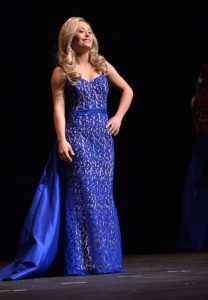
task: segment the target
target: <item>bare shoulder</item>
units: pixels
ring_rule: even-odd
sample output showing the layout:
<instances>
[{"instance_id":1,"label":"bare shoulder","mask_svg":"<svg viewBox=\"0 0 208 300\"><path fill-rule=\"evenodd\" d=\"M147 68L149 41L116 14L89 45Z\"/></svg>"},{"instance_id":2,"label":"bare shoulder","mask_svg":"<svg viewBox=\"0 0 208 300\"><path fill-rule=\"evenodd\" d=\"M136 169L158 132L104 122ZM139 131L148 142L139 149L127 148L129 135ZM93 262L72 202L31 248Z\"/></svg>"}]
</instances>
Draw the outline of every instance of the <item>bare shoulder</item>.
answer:
<instances>
[{"instance_id":1,"label":"bare shoulder","mask_svg":"<svg viewBox=\"0 0 208 300\"><path fill-rule=\"evenodd\" d=\"M56 66L53 71L52 74L51 78L51 82L52 86L60 86L64 84L66 79L66 77L65 73L64 73L62 68L60 66Z\"/></svg>"},{"instance_id":2,"label":"bare shoulder","mask_svg":"<svg viewBox=\"0 0 208 300\"><path fill-rule=\"evenodd\" d=\"M107 69L107 74L110 76L114 74L112 73L117 73L116 69L115 68L112 64L107 61L104 63L106 63Z\"/></svg>"},{"instance_id":3,"label":"bare shoulder","mask_svg":"<svg viewBox=\"0 0 208 300\"><path fill-rule=\"evenodd\" d=\"M61 77L65 76L64 75L63 69L59 66L56 66L53 71L52 74L52 79L56 79L55 80L60 78Z\"/></svg>"}]
</instances>

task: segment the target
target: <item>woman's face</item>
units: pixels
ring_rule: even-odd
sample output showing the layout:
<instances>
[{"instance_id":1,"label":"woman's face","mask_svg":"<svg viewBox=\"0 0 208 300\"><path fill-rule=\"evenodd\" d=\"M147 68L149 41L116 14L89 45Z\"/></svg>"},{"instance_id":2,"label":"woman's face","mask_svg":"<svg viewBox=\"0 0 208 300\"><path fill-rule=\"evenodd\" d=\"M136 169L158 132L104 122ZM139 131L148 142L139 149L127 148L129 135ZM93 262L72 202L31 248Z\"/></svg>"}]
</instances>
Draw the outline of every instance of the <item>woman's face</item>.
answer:
<instances>
[{"instance_id":1,"label":"woman's face","mask_svg":"<svg viewBox=\"0 0 208 300\"><path fill-rule=\"evenodd\" d=\"M72 42L72 46L75 52L81 52L92 49L91 48L93 43L93 35L91 27L86 23L83 21L79 21L77 29Z\"/></svg>"}]
</instances>

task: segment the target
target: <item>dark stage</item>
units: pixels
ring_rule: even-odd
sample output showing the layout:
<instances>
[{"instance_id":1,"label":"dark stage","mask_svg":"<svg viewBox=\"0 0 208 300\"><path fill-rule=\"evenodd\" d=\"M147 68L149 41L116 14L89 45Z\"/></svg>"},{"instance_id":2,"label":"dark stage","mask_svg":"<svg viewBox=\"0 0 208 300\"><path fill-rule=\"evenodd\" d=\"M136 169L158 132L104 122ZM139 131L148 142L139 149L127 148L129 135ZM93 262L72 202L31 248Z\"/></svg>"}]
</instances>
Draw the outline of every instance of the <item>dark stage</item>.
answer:
<instances>
[{"instance_id":1,"label":"dark stage","mask_svg":"<svg viewBox=\"0 0 208 300\"><path fill-rule=\"evenodd\" d=\"M0 159L1 170L0 179L0 234L1 238L0 257L1 265L14 257L22 226L33 198L38 183L56 138L53 121L53 108L50 78L54 67L54 54L56 49L58 32L62 23L71 16L82 16L90 22L99 41L100 51L128 82L134 90L134 96L131 108L123 120L121 131L115 139L115 170L114 193L120 221L124 259L124 266L128 269L127 273L99 275L59 277L54 276L16 281L0 281L0 299L36 299L40 300L83 299L106 299L167 300L208 299L208 252L179 253L175 252L181 215L184 181L187 168L196 139L190 107L190 102L195 90L196 81L201 65L208 62L208 27L207 8L202 5L190 4L183 8L182 4L136 3L119 4L119 7L112 7L112 1L100 3L59 1L45 8L37 1L6 2L1 9L0 28L1 40L1 85L0 132L1 136ZM109 93L109 115L113 113L118 103L118 92L112 88Z\"/></svg>"},{"instance_id":2,"label":"dark stage","mask_svg":"<svg viewBox=\"0 0 208 300\"><path fill-rule=\"evenodd\" d=\"M53 107L50 81L53 68L58 32L62 23L71 16L82 16L89 20L99 41L100 51L116 68L134 89L134 97L131 108L123 120L121 131L115 139L115 170L114 193L121 226L124 254L152 251L174 251L178 232L181 213L184 179L196 137L193 126L190 108L190 102L195 90L196 79L201 65L207 62L208 45L207 40L207 17L206 10L202 5L185 7L169 3L160 5L156 3L150 7L148 3L133 3L117 8L105 1L105 5L111 8L106 15L97 12L97 7L87 2L80 3L64 1L59 1L58 6L50 5L50 12L36 1L23 1L5 5L1 8L0 31L3 45L1 49L1 98L0 121L1 138L0 161L1 168L0 181L1 206L0 217L0 234L3 246L0 250L0 260L8 260L13 257L19 238L20 231L34 195L38 183L56 138L53 121ZM113 113L118 103L118 92L111 88L109 95L109 116Z\"/></svg>"},{"instance_id":3,"label":"dark stage","mask_svg":"<svg viewBox=\"0 0 208 300\"><path fill-rule=\"evenodd\" d=\"M176 300L190 300L208 300L208 253L204 252L195 252L193 253L165 253L128 255L124 256L124 267L128 269L126 273L120 273L82 276L46 277L14 281L0 281L0 299L19 299L23 300L28 299L46 299L55 300L68 299L79 300L83 299L88 300L106 299L111 300L115 299L134 300L157 300Z\"/></svg>"}]
</instances>

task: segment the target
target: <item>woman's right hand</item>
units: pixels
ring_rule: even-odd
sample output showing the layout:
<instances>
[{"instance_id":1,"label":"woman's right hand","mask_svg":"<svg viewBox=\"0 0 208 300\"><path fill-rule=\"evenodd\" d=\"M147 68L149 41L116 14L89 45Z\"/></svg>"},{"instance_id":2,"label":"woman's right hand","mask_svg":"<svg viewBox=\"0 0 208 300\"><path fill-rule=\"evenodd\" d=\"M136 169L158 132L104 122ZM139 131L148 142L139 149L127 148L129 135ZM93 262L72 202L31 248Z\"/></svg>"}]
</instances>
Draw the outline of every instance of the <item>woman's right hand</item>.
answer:
<instances>
[{"instance_id":1,"label":"woman's right hand","mask_svg":"<svg viewBox=\"0 0 208 300\"><path fill-rule=\"evenodd\" d=\"M72 162L72 156L75 155L71 146L67 141L68 140L64 140L59 142L58 151L60 159L61 159L67 162Z\"/></svg>"}]
</instances>

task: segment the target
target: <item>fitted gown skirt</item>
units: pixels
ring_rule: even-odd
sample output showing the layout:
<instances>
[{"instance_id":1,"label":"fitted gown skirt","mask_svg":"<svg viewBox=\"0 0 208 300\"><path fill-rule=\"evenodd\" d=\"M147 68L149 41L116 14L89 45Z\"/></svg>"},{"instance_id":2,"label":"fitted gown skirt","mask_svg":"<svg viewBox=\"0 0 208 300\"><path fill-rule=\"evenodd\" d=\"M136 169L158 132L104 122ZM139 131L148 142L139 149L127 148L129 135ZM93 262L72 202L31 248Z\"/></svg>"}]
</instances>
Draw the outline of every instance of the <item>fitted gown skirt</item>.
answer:
<instances>
[{"instance_id":1,"label":"fitted gown skirt","mask_svg":"<svg viewBox=\"0 0 208 300\"><path fill-rule=\"evenodd\" d=\"M64 243L65 241L65 274L80 274L97 273L122 272L121 261L121 243L119 223L113 195L114 157L114 142L112 137L107 131L106 126L108 118L106 113L98 110L92 110L87 114L73 114L69 119L66 130L66 135L68 140L72 146L75 154L71 163L65 163L66 193L66 229Z\"/></svg>"}]
</instances>

